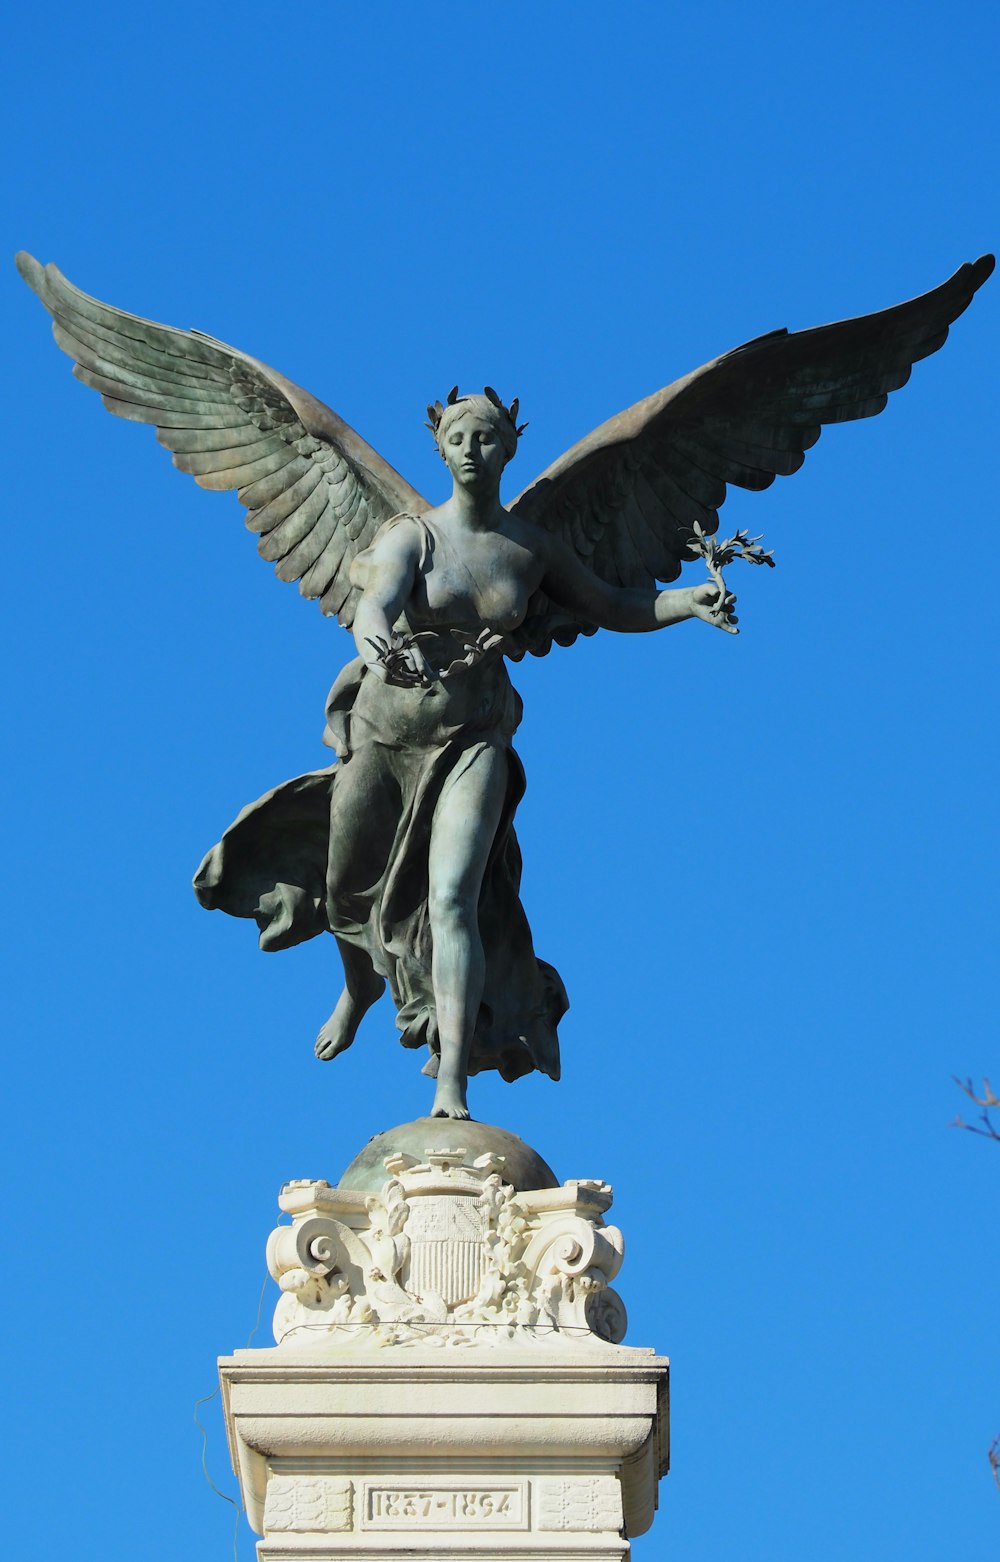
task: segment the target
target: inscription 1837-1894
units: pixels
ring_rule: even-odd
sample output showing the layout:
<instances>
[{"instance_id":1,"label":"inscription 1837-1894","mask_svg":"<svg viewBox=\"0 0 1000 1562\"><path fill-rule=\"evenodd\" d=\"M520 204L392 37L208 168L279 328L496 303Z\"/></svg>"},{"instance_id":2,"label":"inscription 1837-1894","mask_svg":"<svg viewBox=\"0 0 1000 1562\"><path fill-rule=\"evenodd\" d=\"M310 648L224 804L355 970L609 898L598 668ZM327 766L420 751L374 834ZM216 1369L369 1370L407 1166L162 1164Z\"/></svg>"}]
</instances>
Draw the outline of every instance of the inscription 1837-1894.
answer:
<instances>
[{"instance_id":1,"label":"inscription 1837-1894","mask_svg":"<svg viewBox=\"0 0 1000 1562\"><path fill-rule=\"evenodd\" d=\"M439 1486L430 1489L406 1483L367 1485L363 1505L363 1526L368 1529L425 1528L495 1529L527 1527L525 1491L521 1482L501 1484Z\"/></svg>"}]
</instances>

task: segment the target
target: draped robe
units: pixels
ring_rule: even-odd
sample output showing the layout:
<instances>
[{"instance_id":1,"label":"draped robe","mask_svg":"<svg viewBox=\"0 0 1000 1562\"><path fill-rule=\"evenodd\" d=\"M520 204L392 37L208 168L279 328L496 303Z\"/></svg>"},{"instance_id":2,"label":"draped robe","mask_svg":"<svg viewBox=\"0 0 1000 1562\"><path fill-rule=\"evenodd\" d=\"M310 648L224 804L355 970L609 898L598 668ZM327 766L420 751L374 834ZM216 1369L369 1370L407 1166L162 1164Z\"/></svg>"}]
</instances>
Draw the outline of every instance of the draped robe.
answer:
<instances>
[{"instance_id":1,"label":"draped robe","mask_svg":"<svg viewBox=\"0 0 1000 1562\"><path fill-rule=\"evenodd\" d=\"M469 1060L469 1074L495 1067L508 1080L535 1069L559 1078L558 1022L567 1007L566 992L555 968L536 958L520 896L521 858L512 820L525 788L523 769L511 743L523 709L498 649L444 679L413 688L382 683L356 658L342 671L329 694L325 740L337 753L338 764L288 780L243 809L199 867L193 886L202 906L256 919L263 951L283 949L327 931L363 950L390 987L403 1046L430 1048L424 1072L436 1075L440 1051L431 974L432 934L429 912L428 861L436 808L445 787L488 748L502 756L507 772L506 797L485 870L479 901L479 929L485 953L485 986ZM448 627L430 625L435 638L422 645L433 667L447 666L456 657L456 645ZM409 517L421 530L421 570L432 569L435 550L449 546L440 529L423 518Z\"/></svg>"}]
</instances>

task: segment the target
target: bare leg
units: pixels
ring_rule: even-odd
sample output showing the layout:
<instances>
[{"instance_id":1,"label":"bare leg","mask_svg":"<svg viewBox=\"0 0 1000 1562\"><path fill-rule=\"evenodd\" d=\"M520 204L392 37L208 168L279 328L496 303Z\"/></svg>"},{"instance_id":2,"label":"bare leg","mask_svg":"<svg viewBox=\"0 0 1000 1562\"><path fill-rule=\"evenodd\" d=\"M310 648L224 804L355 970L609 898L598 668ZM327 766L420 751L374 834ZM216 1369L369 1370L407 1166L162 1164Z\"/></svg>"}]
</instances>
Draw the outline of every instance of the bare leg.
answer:
<instances>
[{"instance_id":1,"label":"bare leg","mask_svg":"<svg viewBox=\"0 0 1000 1562\"><path fill-rule=\"evenodd\" d=\"M366 952L338 937L336 941L344 964L345 985L334 1011L319 1031L315 1045L316 1056L322 1060L329 1060L346 1050L352 1045L363 1016L385 991L385 980L376 973Z\"/></svg>"},{"instance_id":2,"label":"bare leg","mask_svg":"<svg viewBox=\"0 0 1000 1562\"><path fill-rule=\"evenodd\" d=\"M335 927L338 910L346 905L349 918L364 920L367 907L354 903L358 888L375 883L384 869L386 848L392 840L399 806L398 789L374 753L356 753L338 776L332 802L327 884L330 917ZM337 943L344 966L345 985L334 1011L316 1036L315 1053L322 1061L334 1058L352 1045L363 1016L384 992L385 981L375 970L366 950L338 936Z\"/></svg>"},{"instance_id":3,"label":"bare leg","mask_svg":"<svg viewBox=\"0 0 1000 1562\"><path fill-rule=\"evenodd\" d=\"M434 815L429 856L429 910L432 939L432 978L440 1046L440 1065L432 1115L463 1119L469 1116L466 1093L469 1052L482 998L486 966L478 925L479 898L484 872L504 803L507 784L507 765L504 753L488 748L450 779L443 791Z\"/></svg>"}]
</instances>

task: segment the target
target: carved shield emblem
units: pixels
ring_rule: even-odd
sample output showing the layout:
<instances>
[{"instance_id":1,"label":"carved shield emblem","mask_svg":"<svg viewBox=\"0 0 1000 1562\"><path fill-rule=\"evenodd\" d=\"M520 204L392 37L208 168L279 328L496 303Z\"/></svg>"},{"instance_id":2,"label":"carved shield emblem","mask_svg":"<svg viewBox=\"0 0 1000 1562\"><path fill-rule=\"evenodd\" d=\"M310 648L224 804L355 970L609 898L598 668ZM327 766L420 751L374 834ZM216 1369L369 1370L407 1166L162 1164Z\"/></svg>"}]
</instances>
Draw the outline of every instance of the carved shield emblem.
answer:
<instances>
[{"instance_id":1,"label":"carved shield emblem","mask_svg":"<svg viewBox=\"0 0 1000 1562\"><path fill-rule=\"evenodd\" d=\"M486 1232L486 1216L478 1197L466 1195L427 1195L410 1199L406 1232L410 1240L408 1275L405 1283L408 1291L421 1297L435 1292L451 1307L472 1299L478 1291L482 1274L483 1249Z\"/></svg>"}]
</instances>

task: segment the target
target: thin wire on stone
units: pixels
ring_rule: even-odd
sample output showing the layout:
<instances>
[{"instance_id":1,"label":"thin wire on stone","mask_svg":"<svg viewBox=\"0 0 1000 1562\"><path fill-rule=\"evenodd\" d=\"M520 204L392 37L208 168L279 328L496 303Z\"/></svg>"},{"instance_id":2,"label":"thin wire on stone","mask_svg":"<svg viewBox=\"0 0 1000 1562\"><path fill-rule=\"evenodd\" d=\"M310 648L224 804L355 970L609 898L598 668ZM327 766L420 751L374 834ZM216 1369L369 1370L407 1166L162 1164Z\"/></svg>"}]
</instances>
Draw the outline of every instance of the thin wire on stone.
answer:
<instances>
[{"instance_id":1,"label":"thin wire on stone","mask_svg":"<svg viewBox=\"0 0 1000 1562\"><path fill-rule=\"evenodd\" d=\"M195 1403L193 1414L194 1422L202 1437L201 1464L203 1475L211 1490L219 1497L235 1509L233 1537L233 1550L234 1562L239 1562L239 1535L240 1521L244 1511L242 1504L219 1488L211 1477L207 1464L208 1444L208 1431L200 1419L199 1412L200 1408L214 1400L220 1392L220 1383L211 1393L198 1399ZM266 1275L260 1293L255 1324L246 1341L249 1349L260 1327L264 1300L270 1277Z\"/></svg>"},{"instance_id":2,"label":"thin wire on stone","mask_svg":"<svg viewBox=\"0 0 1000 1562\"><path fill-rule=\"evenodd\" d=\"M298 1332L346 1333L403 1327L415 1334L428 1334L445 1329L510 1330L542 1336L557 1334L593 1338L593 1331L585 1325L559 1325L552 1323L537 1324L517 1323L504 1321L426 1320L372 1320L351 1322L295 1325L282 1334L282 1343Z\"/></svg>"}]
</instances>

